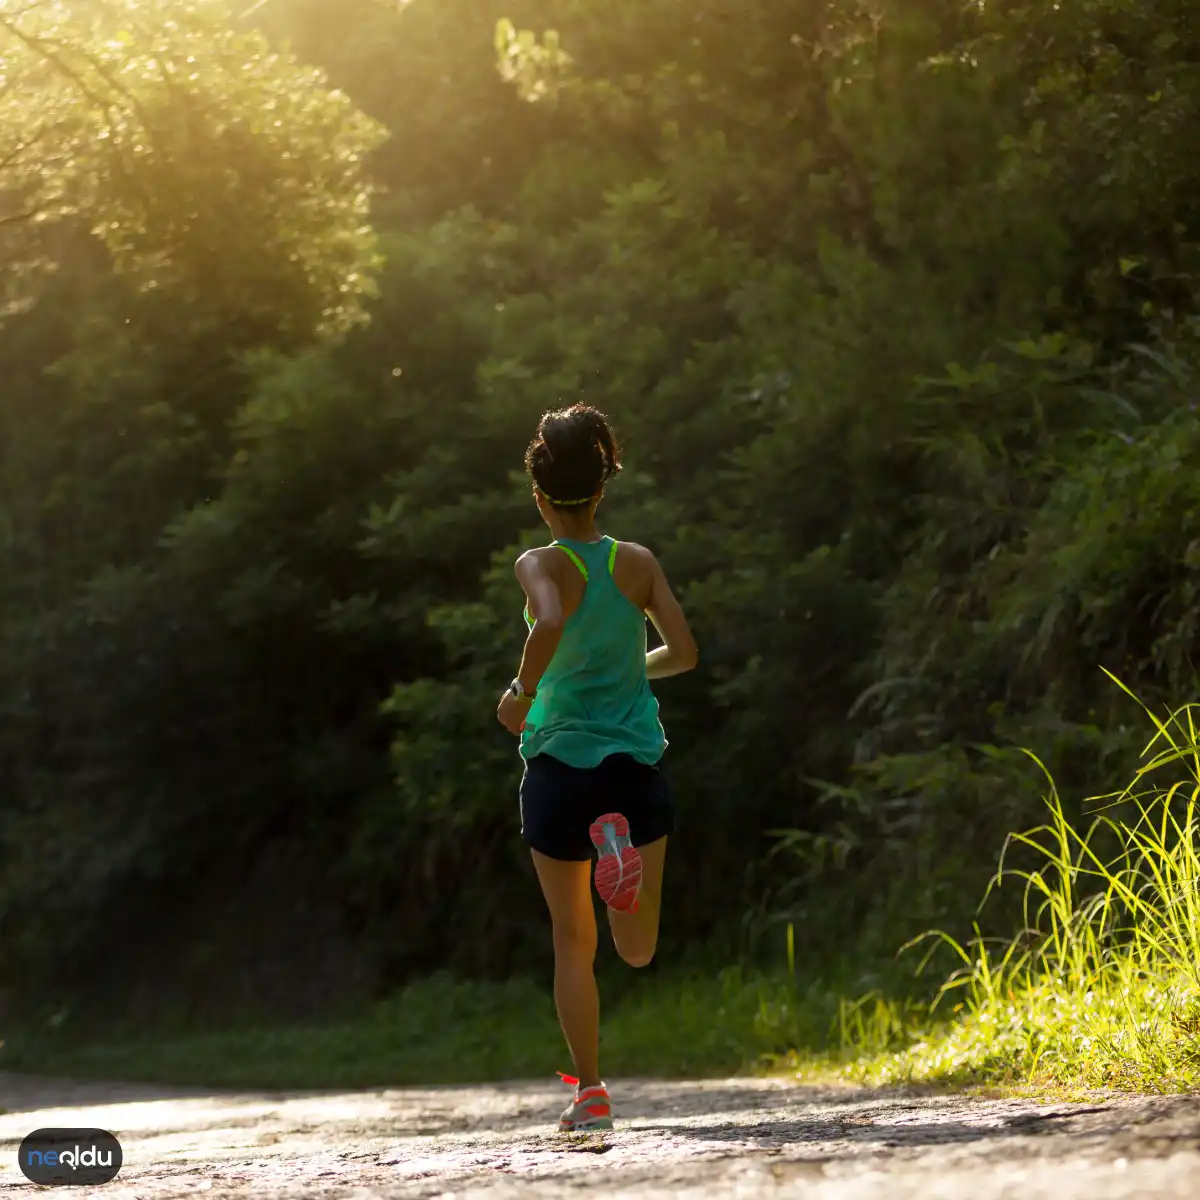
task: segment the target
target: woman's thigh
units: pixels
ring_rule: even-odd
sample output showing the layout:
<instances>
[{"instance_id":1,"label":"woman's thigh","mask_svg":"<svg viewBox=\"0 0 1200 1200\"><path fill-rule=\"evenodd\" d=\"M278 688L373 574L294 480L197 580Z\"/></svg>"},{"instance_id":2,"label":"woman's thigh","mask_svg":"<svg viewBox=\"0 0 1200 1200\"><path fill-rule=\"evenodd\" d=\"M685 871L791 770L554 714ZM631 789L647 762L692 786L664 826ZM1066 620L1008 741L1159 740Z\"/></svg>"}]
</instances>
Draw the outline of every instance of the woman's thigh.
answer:
<instances>
[{"instance_id":1,"label":"woman's thigh","mask_svg":"<svg viewBox=\"0 0 1200 1200\"><path fill-rule=\"evenodd\" d=\"M668 839L664 837L639 848L642 861L642 878L637 911L631 912L608 909L608 918L615 947L623 960L633 967L643 967L651 962L656 951L659 934L663 877Z\"/></svg>"}]
</instances>

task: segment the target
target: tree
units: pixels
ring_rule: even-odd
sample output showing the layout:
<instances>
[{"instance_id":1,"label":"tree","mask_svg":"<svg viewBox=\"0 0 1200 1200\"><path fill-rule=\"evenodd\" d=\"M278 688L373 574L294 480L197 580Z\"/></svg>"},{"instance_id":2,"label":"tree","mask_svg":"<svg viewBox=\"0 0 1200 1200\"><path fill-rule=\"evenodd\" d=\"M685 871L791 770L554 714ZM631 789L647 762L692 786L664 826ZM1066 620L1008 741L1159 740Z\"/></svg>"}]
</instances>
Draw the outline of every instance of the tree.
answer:
<instances>
[{"instance_id":1,"label":"tree","mask_svg":"<svg viewBox=\"0 0 1200 1200\"><path fill-rule=\"evenodd\" d=\"M73 57L57 50L46 8L28 9L32 42L13 42L45 106L46 162L45 219L5 227L32 260L43 227L58 239L54 300L0 328L3 522L0 763L9 800L0 895L9 963L59 969L38 947L82 936L82 917L122 924L151 895L156 920L227 963L228 935L207 915L215 894L253 898L265 922L292 929L299 891L327 906L322 945L349 947L381 986L431 966L504 973L546 953L516 831L514 749L492 718L523 636L511 557L543 536L516 466L541 410L580 398L610 411L629 451L603 511L614 531L655 548L682 594L703 646L701 670L662 688L683 853L720 891L677 886L668 937L710 947L784 892L797 930L835 953L873 928L886 949L929 922L955 919L1006 832L1039 802L1015 744L1042 751L1068 789L1097 781L1130 746L1117 710L1097 698L1100 662L1143 691L1193 689L1197 605L1194 483L1198 160L1186 150L1200 114L1194 25L1182 0L986 4L785 0L414 0L407 4L273 0L254 17L325 64L392 136L365 127L341 159L341 99L296 93L304 73L204 7L125 9L114 1L72 16ZM382 186L380 296L337 315L337 289L370 255L356 207L364 176ZM216 48L181 96L176 64L201 26ZM52 862L29 848L69 821ZM785 828L801 860L767 855ZM70 143L66 119L106 137Z\"/></svg>"},{"instance_id":2,"label":"tree","mask_svg":"<svg viewBox=\"0 0 1200 1200\"><path fill-rule=\"evenodd\" d=\"M154 296L202 298L207 309L229 324L242 324L259 340L302 339L313 330L342 331L361 319L361 301L370 293L374 238L367 222L370 190L363 173L364 157L381 139L381 130L355 111L346 96L326 90L323 74L269 48L262 35L237 26L227 5L211 0L96 0L68 5L57 0L21 0L0 10L0 43L4 56L4 87L0 99L0 229L21 248L22 286L8 264L3 280L10 307L27 297L29 268L53 264L52 239L62 221L83 220L108 249L116 266Z\"/></svg>"}]
</instances>

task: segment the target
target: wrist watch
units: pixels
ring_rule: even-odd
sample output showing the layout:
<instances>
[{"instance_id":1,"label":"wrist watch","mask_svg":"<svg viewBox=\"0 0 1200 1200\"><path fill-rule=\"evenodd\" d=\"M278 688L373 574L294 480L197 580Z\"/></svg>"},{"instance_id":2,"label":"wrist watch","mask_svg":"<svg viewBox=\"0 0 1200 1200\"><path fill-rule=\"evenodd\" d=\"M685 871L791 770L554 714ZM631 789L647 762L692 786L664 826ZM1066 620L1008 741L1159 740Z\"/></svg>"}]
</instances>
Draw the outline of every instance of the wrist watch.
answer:
<instances>
[{"instance_id":1,"label":"wrist watch","mask_svg":"<svg viewBox=\"0 0 1200 1200\"><path fill-rule=\"evenodd\" d=\"M536 696L536 688L530 693L525 693L519 677L513 679L508 690L513 697L519 700L525 700L532 701Z\"/></svg>"}]
</instances>

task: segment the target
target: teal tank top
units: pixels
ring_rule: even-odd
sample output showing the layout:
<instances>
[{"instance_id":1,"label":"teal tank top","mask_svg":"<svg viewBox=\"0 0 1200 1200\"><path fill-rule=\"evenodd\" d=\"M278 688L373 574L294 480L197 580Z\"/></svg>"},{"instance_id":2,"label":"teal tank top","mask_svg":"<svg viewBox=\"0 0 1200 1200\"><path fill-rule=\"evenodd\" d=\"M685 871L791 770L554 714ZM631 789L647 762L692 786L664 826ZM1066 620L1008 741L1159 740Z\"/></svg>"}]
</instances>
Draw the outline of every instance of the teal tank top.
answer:
<instances>
[{"instance_id":1,"label":"teal tank top","mask_svg":"<svg viewBox=\"0 0 1200 1200\"><path fill-rule=\"evenodd\" d=\"M587 583L578 609L565 621L562 638L550 665L539 684L521 739L521 756L526 760L543 753L577 768L593 768L610 755L627 754L649 766L658 763L667 745L657 702L646 675L646 616L618 588L612 576L618 543L607 537L593 544L565 538L552 543L570 558ZM532 619L526 606L525 620L532 627Z\"/></svg>"}]
</instances>

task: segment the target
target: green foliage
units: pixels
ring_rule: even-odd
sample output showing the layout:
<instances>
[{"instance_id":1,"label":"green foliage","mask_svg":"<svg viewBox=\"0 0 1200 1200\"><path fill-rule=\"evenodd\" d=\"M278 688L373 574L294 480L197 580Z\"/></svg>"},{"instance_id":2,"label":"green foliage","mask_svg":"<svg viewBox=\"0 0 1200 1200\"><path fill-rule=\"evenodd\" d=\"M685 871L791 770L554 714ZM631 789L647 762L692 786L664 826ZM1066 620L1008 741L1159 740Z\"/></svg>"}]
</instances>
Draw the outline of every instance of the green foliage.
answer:
<instances>
[{"instance_id":1,"label":"green foliage","mask_svg":"<svg viewBox=\"0 0 1200 1200\"><path fill-rule=\"evenodd\" d=\"M76 1029L70 1013L58 1012L48 1026L7 1032L5 1052L9 1067L91 1078L249 1089L361 1088L481 1082L543 1077L554 1083L554 1071L564 1065L561 1037L548 988L522 978L500 983L473 983L439 973L405 987L351 1019L292 1026L244 1026L220 1033L179 1031L148 1036L145 1030L112 1032L100 1041ZM659 1078L691 1078L731 1073L800 1042L824 1041L832 996L814 987L803 993L787 980L727 971L718 977L682 975L647 980L605 1011L601 1033L610 1070L626 1075L650 1073Z\"/></svg>"},{"instance_id":2,"label":"green foliage","mask_svg":"<svg viewBox=\"0 0 1200 1200\"><path fill-rule=\"evenodd\" d=\"M270 51L261 35L237 27L228 6L215 0L114 0L73 10L47 0L7 9L0 17L6 84L0 111L0 191L13 200L6 224L31 222L38 232L29 252L46 238L45 226L63 218L80 217L106 245L117 267L158 298L184 294L227 321L244 322L258 338L304 338L315 328L345 329L361 315L360 300L371 292L372 234L367 224L370 189L362 174L362 160L383 134L338 94L325 90L323 74Z\"/></svg>"},{"instance_id":3,"label":"green foliage","mask_svg":"<svg viewBox=\"0 0 1200 1200\"><path fill-rule=\"evenodd\" d=\"M1200 114L1196 29L1182 0L969 6L653 0L416 0L404 5L275 0L257 33L206 0L170 8L108 0L79 17L42 3L0 20L29 104L0 101L0 149L32 129L38 138L8 160L0 190L31 217L2 227L12 264L51 263L47 280L10 270L0 356L11 384L0 420L0 695L8 822L0 838L0 963L45 988L73 985L38 946L72 944L149 910L143 938L106 962L79 953L77 972L137 975L158 934L188 929L187 945L154 966L201 1009L233 996L297 998L320 961L334 992L375 994L435 968L498 976L545 964L544 913L516 834L517 756L492 714L521 647L514 555L544 536L516 468L540 411L579 398L610 411L629 452L604 508L613 532L653 547L682 595L701 641L701 670L660 688L682 821L674 854L723 888L698 890L672 875L666 953L755 951L790 920L804 957L854 944L864 957L935 921L962 938L962 900L985 879L995 843L1035 811L1033 772L1014 746L1034 747L1071 795L1101 790L1137 756L1124 703L1101 686L1104 666L1150 699L1194 691L1197 620L1195 452L1200 161L1187 151ZM318 897L304 952L274 953L300 894ZM265 914L236 956L216 909L240 900ZM373 193L380 255L364 215Z\"/></svg>"},{"instance_id":4,"label":"green foliage","mask_svg":"<svg viewBox=\"0 0 1200 1200\"><path fill-rule=\"evenodd\" d=\"M1070 1084L1162 1091L1191 1090L1196 1084L1200 945L1197 881L1200 876L1200 750L1193 704L1160 718L1150 713L1156 728L1133 782L1121 791L1096 798L1088 827L1073 824L1054 789L1047 800L1049 823L1013 838L1005 856L1030 851L1034 863L1026 869L1003 862L992 884L1023 886L1025 931L1015 940L990 941L979 935L965 946L946 934L939 935L961 962L939 993L930 1017L870 997L844 1011L842 1023L846 1051L858 1058L849 1074L872 1082L973 1080Z\"/></svg>"}]
</instances>

